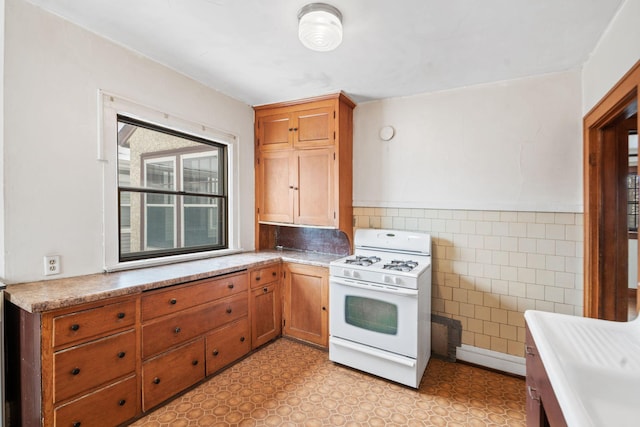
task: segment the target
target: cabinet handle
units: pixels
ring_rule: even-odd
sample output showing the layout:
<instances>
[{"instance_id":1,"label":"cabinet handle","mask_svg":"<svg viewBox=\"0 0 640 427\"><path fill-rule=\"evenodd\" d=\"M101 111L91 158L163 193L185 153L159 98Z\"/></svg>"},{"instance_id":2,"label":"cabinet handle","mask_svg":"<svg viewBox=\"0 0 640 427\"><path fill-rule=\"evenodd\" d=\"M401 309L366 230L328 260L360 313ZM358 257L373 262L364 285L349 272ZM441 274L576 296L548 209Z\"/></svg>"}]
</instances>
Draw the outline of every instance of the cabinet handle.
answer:
<instances>
[{"instance_id":1,"label":"cabinet handle","mask_svg":"<svg viewBox=\"0 0 640 427\"><path fill-rule=\"evenodd\" d=\"M297 191L298 189L299 188L294 186L293 189Z\"/></svg>"},{"instance_id":2,"label":"cabinet handle","mask_svg":"<svg viewBox=\"0 0 640 427\"><path fill-rule=\"evenodd\" d=\"M122 359L123 358L125 357L126 353L124 352L119 352L118 354L118 358Z\"/></svg>"},{"instance_id":3,"label":"cabinet handle","mask_svg":"<svg viewBox=\"0 0 640 427\"><path fill-rule=\"evenodd\" d=\"M74 427L81 427L81 422L77 421L78 422L75 422L71 425Z\"/></svg>"},{"instance_id":4,"label":"cabinet handle","mask_svg":"<svg viewBox=\"0 0 640 427\"><path fill-rule=\"evenodd\" d=\"M291 185L290 184L289 188L292 189L295 187Z\"/></svg>"},{"instance_id":5,"label":"cabinet handle","mask_svg":"<svg viewBox=\"0 0 640 427\"><path fill-rule=\"evenodd\" d=\"M120 406L124 406L126 402L126 400L125 399L121 399L121 401L120 399L118 403L119 405Z\"/></svg>"},{"instance_id":6,"label":"cabinet handle","mask_svg":"<svg viewBox=\"0 0 640 427\"><path fill-rule=\"evenodd\" d=\"M78 324L72 324L70 327L71 330L74 331L78 331L80 327Z\"/></svg>"},{"instance_id":7,"label":"cabinet handle","mask_svg":"<svg viewBox=\"0 0 640 427\"><path fill-rule=\"evenodd\" d=\"M291 131L295 130L292 128L287 129L290 131Z\"/></svg>"},{"instance_id":8,"label":"cabinet handle","mask_svg":"<svg viewBox=\"0 0 640 427\"><path fill-rule=\"evenodd\" d=\"M525 347L525 354L528 355L535 356L535 354L532 347L527 345Z\"/></svg>"},{"instance_id":9,"label":"cabinet handle","mask_svg":"<svg viewBox=\"0 0 640 427\"><path fill-rule=\"evenodd\" d=\"M121 312L117 314L117 316L120 320L121 319L125 318L125 313L123 312Z\"/></svg>"},{"instance_id":10,"label":"cabinet handle","mask_svg":"<svg viewBox=\"0 0 640 427\"><path fill-rule=\"evenodd\" d=\"M264 289L263 287L263 292L266 293L268 292L268 288L266 286Z\"/></svg>"},{"instance_id":11,"label":"cabinet handle","mask_svg":"<svg viewBox=\"0 0 640 427\"><path fill-rule=\"evenodd\" d=\"M326 311L326 307L323 306L322 309L324 311Z\"/></svg>"},{"instance_id":12,"label":"cabinet handle","mask_svg":"<svg viewBox=\"0 0 640 427\"><path fill-rule=\"evenodd\" d=\"M245 341L245 337L243 336L241 336L240 341L243 342Z\"/></svg>"},{"instance_id":13,"label":"cabinet handle","mask_svg":"<svg viewBox=\"0 0 640 427\"><path fill-rule=\"evenodd\" d=\"M181 332L181 328L180 327L177 327L174 329L174 333L177 334Z\"/></svg>"},{"instance_id":14,"label":"cabinet handle","mask_svg":"<svg viewBox=\"0 0 640 427\"><path fill-rule=\"evenodd\" d=\"M153 383L155 384L159 384L160 382L160 378L156 377L153 379Z\"/></svg>"},{"instance_id":15,"label":"cabinet handle","mask_svg":"<svg viewBox=\"0 0 640 427\"><path fill-rule=\"evenodd\" d=\"M278 275L277 274L276 271L273 271L272 273L272 277L273 275L274 277Z\"/></svg>"},{"instance_id":16,"label":"cabinet handle","mask_svg":"<svg viewBox=\"0 0 640 427\"><path fill-rule=\"evenodd\" d=\"M171 305L175 305L177 302L178 301L174 298L173 298L169 301Z\"/></svg>"},{"instance_id":17,"label":"cabinet handle","mask_svg":"<svg viewBox=\"0 0 640 427\"><path fill-rule=\"evenodd\" d=\"M199 362L197 361L199 360L193 360L192 363L193 366L197 366Z\"/></svg>"},{"instance_id":18,"label":"cabinet handle","mask_svg":"<svg viewBox=\"0 0 640 427\"><path fill-rule=\"evenodd\" d=\"M232 309L233 308L229 307L226 309L226 313L228 314L232 313Z\"/></svg>"},{"instance_id":19,"label":"cabinet handle","mask_svg":"<svg viewBox=\"0 0 640 427\"><path fill-rule=\"evenodd\" d=\"M217 356L219 353L218 349L215 349L212 354L214 355L212 356Z\"/></svg>"},{"instance_id":20,"label":"cabinet handle","mask_svg":"<svg viewBox=\"0 0 640 427\"><path fill-rule=\"evenodd\" d=\"M80 369L76 367L77 368L72 369L71 374L74 375L74 376L79 374L80 373Z\"/></svg>"},{"instance_id":21,"label":"cabinet handle","mask_svg":"<svg viewBox=\"0 0 640 427\"><path fill-rule=\"evenodd\" d=\"M233 283L229 283L228 286L229 289L233 289L234 288L234 284Z\"/></svg>"},{"instance_id":22,"label":"cabinet handle","mask_svg":"<svg viewBox=\"0 0 640 427\"><path fill-rule=\"evenodd\" d=\"M531 387L532 386L527 386L528 396L529 394L530 399L538 401L540 401L540 397L536 394L537 392L537 390L536 389Z\"/></svg>"},{"instance_id":23,"label":"cabinet handle","mask_svg":"<svg viewBox=\"0 0 640 427\"><path fill-rule=\"evenodd\" d=\"M293 131L297 131L299 129L297 128L293 128Z\"/></svg>"},{"instance_id":24,"label":"cabinet handle","mask_svg":"<svg viewBox=\"0 0 640 427\"><path fill-rule=\"evenodd\" d=\"M255 280L258 281L260 281L261 277L260 279L260 276L256 276Z\"/></svg>"}]
</instances>

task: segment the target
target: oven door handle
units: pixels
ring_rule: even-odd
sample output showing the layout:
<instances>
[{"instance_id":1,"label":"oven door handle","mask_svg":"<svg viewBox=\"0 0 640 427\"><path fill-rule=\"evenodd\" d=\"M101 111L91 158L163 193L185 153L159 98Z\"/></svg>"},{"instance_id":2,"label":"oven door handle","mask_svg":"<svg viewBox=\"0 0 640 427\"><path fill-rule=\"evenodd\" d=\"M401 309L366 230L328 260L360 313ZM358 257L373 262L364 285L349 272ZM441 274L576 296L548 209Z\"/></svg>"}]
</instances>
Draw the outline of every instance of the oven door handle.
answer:
<instances>
[{"instance_id":1,"label":"oven door handle","mask_svg":"<svg viewBox=\"0 0 640 427\"><path fill-rule=\"evenodd\" d=\"M393 287L386 286L382 285L368 284L361 284L363 283L349 281L338 278L331 278L330 283L362 289L387 293L391 293L404 296L415 297L418 295L418 290Z\"/></svg>"},{"instance_id":2,"label":"oven door handle","mask_svg":"<svg viewBox=\"0 0 640 427\"><path fill-rule=\"evenodd\" d=\"M331 341L332 344L363 353L379 358L383 359L412 368L415 366L416 362L414 359L410 359L406 357L399 356L383 351L376 349L366 347L368 346L354 344L348 341L342 339L338 339L332 338Z\"/></svg>"}]
</instances>

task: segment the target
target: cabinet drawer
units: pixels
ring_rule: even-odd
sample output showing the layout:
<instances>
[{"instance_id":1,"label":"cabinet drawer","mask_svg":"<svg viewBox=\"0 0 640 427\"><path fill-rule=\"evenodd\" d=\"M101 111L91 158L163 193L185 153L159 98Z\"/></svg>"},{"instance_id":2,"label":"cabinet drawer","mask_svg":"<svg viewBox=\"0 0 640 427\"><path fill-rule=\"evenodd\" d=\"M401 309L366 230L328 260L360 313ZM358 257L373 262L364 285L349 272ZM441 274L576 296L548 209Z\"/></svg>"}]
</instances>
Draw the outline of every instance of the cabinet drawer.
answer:
<instances>
[{"instance_id":1,"label":"cabinet drawer","mask_svg":"<svg viewBox=\"0 0 640 427\"><path fill-rule=\"evenodd\" d=\"M142 369L142 381L143 411L146 411L204 378L205 373L204 352L204 338L198 340L178 348L144 363Z\"/></svg>"},{"instance_id":2,"label":"cabinet drawer","mask_svg":"<svg viewBox=\"0 0 640 427\"><path fill-rule=\"evenodd\" d=\"M61 351L54 354L54 402L59 402L127 374L135 372L136 362L136 338L135 331L126 332Z\"/></svg>"},{"instance_id":3,"label":"cabinet drawer","mask_svg":"<svg viewBox=\"0 0 640 427\"><path fill-rule=\"evenodd\" d=\"M59 427L84 426L99 427L110 427L121 424L137 415L138 399L136 381L137 377L133 376L122 381L104 388L96 392L83 397L68 404L55 409L54 414L54 426Z\"/></svg>"},{"instance_id":4,"label":"cabinet drawer","mask_svg":"<svg viewBox=\"0 0 640 427\"><path fill-rule=\"evenodd\" d=\"M206 374L210 375L243 356L251 350L249 322L247 316L245 318L217 330L206 337Z\"/></svg>"},{"instance_id":5,"label":"cabinet drawer","mask_svg":"<svg viewBox=\"0 0 640 427\"><path fill-rule=\"evenodd\" d=\"M250 281L252 289L278 280L280 276L280 263L268 266L263 268L251 271L250 276Z\"/></svg>"},{"instance_id":6,"label":"cabinet drawer","mask_svg":"<svg viewBox=\"0 0 640 427\"><path fill-rule=\"evenodd\" d=\"M247 275L244 271L243 273L198 281L192 284L178 285L164 290L154 291L142 296L142 321L147 320L176 312L209 302L247 290Z\"/></svg>"},{"instance_id":7,"label":"cabinet drawer","mask_svg":"<svg viewBox=\"0 0 640 427\"><path fill-rule=\"evenodd\" d=\"M194 338L210 330L247 315L248 310L247 295L241 294L233 297L227 298L170 316L142 326L142 349L143 359L166 350L171 347Z\"/></svg>"},{"instance_id":8,"label":"cabinet drawer","mask_svg":"<svg viewBox=\"0 0 640 427\"><path fill-rule=\"evenodd\" d=\"M135 301L128 301L120 303L113 304L57 317L53 318L53 346L58 347L104 334L111 331L132 326L135 321L136 306Z\"/></svg>"}]
</instances>

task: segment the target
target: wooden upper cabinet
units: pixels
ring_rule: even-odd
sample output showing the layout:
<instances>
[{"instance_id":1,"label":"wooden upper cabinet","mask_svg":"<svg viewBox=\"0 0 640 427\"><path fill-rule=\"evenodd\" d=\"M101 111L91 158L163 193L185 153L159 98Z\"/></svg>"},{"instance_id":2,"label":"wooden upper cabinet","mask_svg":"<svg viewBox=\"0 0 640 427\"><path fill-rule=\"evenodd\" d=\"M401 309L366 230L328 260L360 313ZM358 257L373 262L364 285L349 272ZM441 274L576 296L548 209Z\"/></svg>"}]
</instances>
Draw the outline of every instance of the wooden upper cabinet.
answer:
<instances>
[{"instance_id":1,"label":"wooden upper cabinet","mask_svg":"<svg viewBox=\"0 0 640 427\"><path fill-rule=\"evenodd\" d=\"M336 111L333 101L323 101L311 104L314 108L300 110L290 107L278 108L274 111L258 112L256 116L256 146L260 151L280 150L292 148L313 148L333 145L336 137Z\"/></svg>"},{"instance_id":2,"label":"wooden upper cabinet","mask_svg":"<svg viewBox=\"0 0 640 427\"><path fill-rule=\"evenodd\" d=\"M259 223L338 228L342 230L351 242L353 229L352 222L352 145L353 109L356 105L343 94L339 93L316 98L255 107L256 160L255 164L256 194L256 242L260 242Z\"/></svg>"}]
</instances>

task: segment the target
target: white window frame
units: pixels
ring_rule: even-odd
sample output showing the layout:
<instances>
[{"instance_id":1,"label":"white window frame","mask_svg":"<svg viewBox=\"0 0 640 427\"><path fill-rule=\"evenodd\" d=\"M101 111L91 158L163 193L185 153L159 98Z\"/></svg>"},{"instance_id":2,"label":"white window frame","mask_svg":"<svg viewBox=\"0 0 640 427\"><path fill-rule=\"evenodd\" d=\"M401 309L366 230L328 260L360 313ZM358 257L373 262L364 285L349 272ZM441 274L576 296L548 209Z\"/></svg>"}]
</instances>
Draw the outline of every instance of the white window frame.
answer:
<instances>
[{"instance_id":1,"label":"white window frame","mask_svg":"<svg viewBox=\"0 0 640 427\"><path fill-rule=\"evenodd\" d=\"M238 139L236 135L218 129L208 124L197 123L180 117L104 91L99 91L98 102L99 111L98 118L99 125L97 155L97 159L103 166L103 269L107 272L221 256L241 252L239 230L240 218L238 209L236 208L239 195L239 186L235 175L239 164L237 143ZM227 229L228 249L193 253L130 261L119 262L118 185L117 161L118 157L117 140L117 115L122 115L145 122L223 144L227 149L227 183L228 193L227 198L228 220Z\"/></svg>"}]
</instances>

